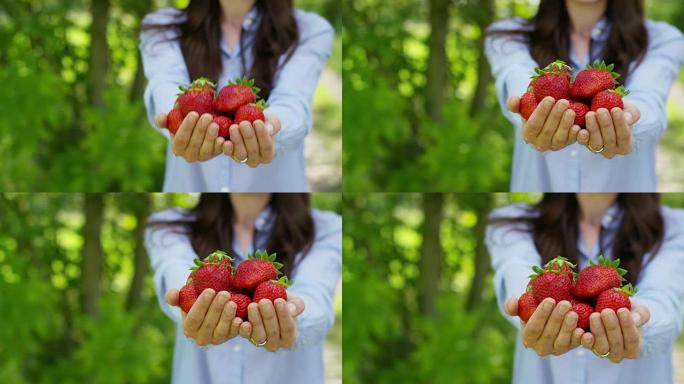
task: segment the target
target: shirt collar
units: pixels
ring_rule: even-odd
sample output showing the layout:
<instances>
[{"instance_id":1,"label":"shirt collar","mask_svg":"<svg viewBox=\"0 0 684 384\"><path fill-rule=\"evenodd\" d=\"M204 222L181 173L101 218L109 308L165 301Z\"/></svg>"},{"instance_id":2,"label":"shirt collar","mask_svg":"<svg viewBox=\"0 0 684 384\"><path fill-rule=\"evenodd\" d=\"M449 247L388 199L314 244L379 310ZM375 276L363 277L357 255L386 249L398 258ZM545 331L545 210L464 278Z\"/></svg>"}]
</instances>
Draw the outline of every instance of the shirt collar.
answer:
<instances>
[{"instance_id":1,"label":"shirt collar","mask_svg":"<svg viewBox=\"0 0 684 384\"><path fill-rule=\"evenodd\" d=\"M247 31L251 31L256 29L260 23L261 17L261 13L256 5L247 13L247 14L244 18L242 25L243 30Z\"/></svg>"},{"instance_id":2,"label":"shirt collar","mask_svg":"<svg viewBox=\"0 0 684 384\"><path fill-rule=\"evenodd\" d=\"M605 16L598 21L592 30L591 35L591 39L596 42L603 41L607 40L611 25L607 18Z\"/></svg>"},{"instance_id":3,"label":"shirt collar","mask_svg":"<svg viewBox=\"0 0 684 384\"><path fill-rule=\"evenodd\" d=\"M255 224L255 230L259 232L269 231L272 227L274 223L275 219L275 214L273 208L268 204L260 213L257 217Z\"/></svg>"},{"instance_id":4,"label":"shirt collar","mask_svg":"<svg viewBox=\"0 0 684 384\"><path fill-rule=\"evenodd\" d=\"M622 212L617 201L612 204L604 214L601 220L601 224L604 229L613 229L618 227L622 216Z\"/></svg>"}]
</instances>

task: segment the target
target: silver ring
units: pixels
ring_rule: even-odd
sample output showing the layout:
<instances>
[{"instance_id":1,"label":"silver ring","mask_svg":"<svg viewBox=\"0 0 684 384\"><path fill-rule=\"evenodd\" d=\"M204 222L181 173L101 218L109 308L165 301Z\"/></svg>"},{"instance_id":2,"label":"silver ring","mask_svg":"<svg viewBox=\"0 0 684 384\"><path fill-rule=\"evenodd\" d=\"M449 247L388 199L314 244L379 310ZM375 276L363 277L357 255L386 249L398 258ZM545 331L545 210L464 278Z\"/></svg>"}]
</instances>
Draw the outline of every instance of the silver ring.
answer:
<instances>
[{"instance_id":1,"label":"silver ring","mask_svg":"<svg viewBox=\"0 0 684 384\"><path fill-rule=\"evenodd\" d=\"M598 154L602 153L604 151L605 147L605 145L599 150L598 151L593 149L590 144L591 143L587 143L586 147L592 152Z\"/></svg>"},{"instance_id":2,"label":"silver ring","mask_svg":"<svg viewBox=\"0 0 684 384\"><path fill-rule=\"evenodd\" d=\"M252 344L257 347L263 347L267 342L267 340L265 340L261 343L257 343L256 340L255 342L251 336L249 339Z\"/></svg>"},{"instance_id":3,"label":"silver ring","mask_svg":"<svg viewBox=\"0 0 684 384\"><path fill-rule=\"evenodd\" d=\"M603 359L608 357L610 355L610 351L606 352L608 353L602 354L598 353L595 349L592 348L592 352L598 357Z\"/></svg>"},{"instance_id":4,"label":"silver ring","mask_svg":"<svg viewBox=\"0 0 684 384\"><path fill-rule=\"evenodd\" d=\"M244 164L248 161L248 157L243 160L239 160L235 157L234 156L234 160L242 164Z\"/></svg>"}]
</instances>

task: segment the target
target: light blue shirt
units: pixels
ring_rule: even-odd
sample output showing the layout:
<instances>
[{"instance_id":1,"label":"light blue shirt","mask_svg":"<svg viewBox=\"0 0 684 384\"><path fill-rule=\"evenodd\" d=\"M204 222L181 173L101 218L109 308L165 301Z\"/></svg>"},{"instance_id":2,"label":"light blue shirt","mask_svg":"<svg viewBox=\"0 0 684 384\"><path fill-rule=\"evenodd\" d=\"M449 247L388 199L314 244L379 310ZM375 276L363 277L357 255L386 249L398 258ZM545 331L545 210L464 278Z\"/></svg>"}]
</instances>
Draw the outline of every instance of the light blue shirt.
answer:
<instances>
[{"instance_id":1,"label":"light blue shirt","mask_svg":"<svg viewBox=\"0 0 684 384\"><path fill-rule=\"evenodd\" d=\"M640 358L632 360L627 359L618 364L597 357L590 351L580 346L561 356L540 357L532 350L524 347L519 336L517 339L512 383L517 384L636 384L648 383L659 384L673 383L672 353L673 345L682 329L682 303L684 299L684 286L681 281L684 274L684 210L664 207L660 210L665 220L665 233L663 243L655 258L647 255L646 260L651 259L640 273L636 287L638 292L633 299L648 306L652 318L641 329L643 339ZM516 328L520 327L519 319L505 314L503 306L506 299L518 297L525 291L532 265L541 265L541 259L529 233L517 231L513 224L488 227L486 241L495 275L493 281L498 303L502 313ZM616 234L621 221L621 210L614 204L602 218L602 242L605 254L613 258L609 245ZM504 207L494 211L492 217L518 217L529 214L525 205L517 204ZM597 243L592 250L586 248L581 238L577 240L582 255L579 261L579 269L587 265L590 259L596 261L601 248Z\"/></svg>"},{"instance_id":2,"label":"light blue shirt","mask_svg":"<svg viewBox=\"0 0 684 384\"><path fill-rule=\"evenodd\" d=\"M649 44L647 52L641 64L633 70L625 86L631 92L624 100L635 105L641 111L641 119L634 127L631 153L609 159L594 153L577 143L558 151L540 152L522 141L522 117L507 110L506 101L510 96L520 96L525 92L537 65L529 52L527 44L515 37L497 36L486 38L486 52L496 83L497 96L504 114L515 127L515 143L512 170L511 191L541 192L653 192L657 189L656 174L656 152L658 140L667 126L666 108L668 93L684 61L684 35L677 29L665 23L647 20L645 24L649 35ZM590 57L580 62L571 48L570 56L576 73L594 59L599 59L611 26L604 20L597 24L592 32ZM522 19L509 19L492 24L491 30L511 30L525 27Z\"/></svg>"},{"instance_id":3,"label":"light blue shirt","mask_svg":"<svg viewBox=\"0 0 684 384\"><path fill-rule=\"evenodd\" d=\"M281 66L274 79L274 87L267 102L269 106L264 113L280 118L282 129L275 137L276 155L271 164L262 164L253 169L222 154L208 161L192 163L174 155L169 141L166 153L166 167L163 191L179 192L306 192L308 188L305 171L304 140L312 127L312 98L322 71L330 55L334 32L330 24L323 18L315 14L296 10L295 17L298 25L300 37L296 51L287 63L282 65L286 56L281 57ZM165 113L172 109L178 92L178 86L188 86L190 82L188 71L178 41L178 32L174 30L165 31L147 30L140 35L140 47L144 69L148 82L144 97L148 118L154 128L154 116L159 113ZM234 49L229 49L226 40L221 40L221 52L223 67L217 86L222 87L230 80L243 76L239 43ZM250 68L253 61L253 42L261 17L255 7L246 17L243 24L243 33L246 67ZM143 24L165 24L181 20L184 16L177 9L165 8L145 16ZM170 140L169 131L156 128L161 133Z\"/></svg>"},{"instance_id":4,"label":"light blue shirt","mask_svg":"<svg viewBox=\"0 0 684 384\"><path fill-rule=\"evenodd\" d=\"M336 286L340 278L342 260L341 219L337 214L313 210L312 214L316 232L313 244L308 254L302 259L300 254L291 278L295 281L288 291L301 297L305 303L305 310L297 319L297 333L295 346L288 350L280 350L273 353L254 346L245 338L238 336L223 344L202 349L184 336L180 310L167 304L165 300L165 291L183 286L187 278L193 259L198 258L190 243L188 236L167 228L147 229L145 242L154 274L154 284L161 309L177 324L172 377L173 383L265 384L270 383L294 384L305 383L323 383L324 374L323 353L325 338L334 321L334 311L333 304ZM275 215L270 208L262 212L255 224L255 243L257 248L264 248L272 230ZM151 220L176 220L184 218L182 210L172 209L153 214ZM232 255L236 265L247 257L243 252ZM234 249L241 249L235 240ZM249 248L248 253L255 251Z\"/></svg>"}]
</instances>

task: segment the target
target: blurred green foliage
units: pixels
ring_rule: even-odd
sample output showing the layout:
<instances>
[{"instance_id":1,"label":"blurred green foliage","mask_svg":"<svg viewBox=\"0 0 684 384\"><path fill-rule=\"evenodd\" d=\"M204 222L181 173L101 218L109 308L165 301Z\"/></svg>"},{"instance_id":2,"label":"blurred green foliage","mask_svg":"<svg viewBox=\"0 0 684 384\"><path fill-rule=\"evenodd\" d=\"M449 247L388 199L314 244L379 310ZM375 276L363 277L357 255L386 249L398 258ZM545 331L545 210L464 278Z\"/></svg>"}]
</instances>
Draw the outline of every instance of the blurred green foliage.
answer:
<instances>
[{"instance_id":1,"label":"blurred green foliage","mask_svg":"<svg viewBox=\"0 0 684 384\"><path fill-rule=\"evenodd\" d=\"M103 196L103 219L101 229L102 273L94 288L86 288L83 256L86 240L85 194L2 194L0 198L0 329L0 383L91 383L95 384L158 383L170 382L175 325L159 310L146 253L136 254L142 245L139 229L148 213L173 206L192 207L197 200L197 194L107 194ZM313 207L340 212L341 194L314 194ZM86 290L97 296L97 315L88 314L81 302ZM140 290L132 289L136 275L141 277ZM339 336L334 336L332 342L340 349ZM136 257L142 257L143 264L136 264ZM341 324L334 329L339 334ZM341 305L337 314L341 318Z\"/></svg>"},{"instance_id":2,"label":"blurred green foliage","mask_svg":"<svg viewBox=\"0 0 684 384\"><path fill-rule=\"evenodd\" d=\"M0 81L4 85L0 97L0 156L5 160L0 165L0 191L160 191L163 179L166 140L152 129L146 118L142 97L145 82L139 65L138 42L139 22L146 13L164 6L185 6L188 0L97 0L95 4L109 4L103 37L98 40L94 34L92 1L36 0L0 1ZM321 92L313 101L318 133L339 132L341 111L340 100L327 100ZM341 23L339 2L331 0L305 0L295 2L298 7L319 12L339 28ZM338 37L331 68L340 72L341 45ZM99 52L106 52L106 56L93 54L91 44L94 40ZM92 93L102 94L103 103L97 103ZM328 182L340 186L339 174ZM328 151L334 143L327 140L322 142ZM101 71L91 71L91 62L96 69L102 67Z\"/></svg>"},{"instance_id":3,"label":"blurred green foliage","mask_svg":"<svg viewBox=\"0 0 684 384\"><path fill-rule=\"evenodd\" d=\"M487 63L480 63L483 29L492 21L514 16L531 17L536 11L538 0L470 0L448 1L395 0L389 8L386 3L370 0L344 1L343 26L344 57L343 62L343 119L345 123L343 164L344 168L343 191L500 191L509 189L513 136L511 124L502 116ZM444 97L443 118L435 120L429 112L430 104L435 102L428 85L430 56L434 54L430 45L432 21L429 12L430 3L439 9L438 13L448 13L446 40L443 47L446 51L446 77L439 92ZM670 127L660 149L663 154L658 163L661 184L658 189L681 191L684 187L684 179L671 169L677 169L680 164L684 124L670 112ZM646 1L648 17L667 21L684 30L684 3L678 0ZM670 99L671 110L683 110L676 96ZM684 89L684 82L677 84Z\"/></svg>"}]
</instances>

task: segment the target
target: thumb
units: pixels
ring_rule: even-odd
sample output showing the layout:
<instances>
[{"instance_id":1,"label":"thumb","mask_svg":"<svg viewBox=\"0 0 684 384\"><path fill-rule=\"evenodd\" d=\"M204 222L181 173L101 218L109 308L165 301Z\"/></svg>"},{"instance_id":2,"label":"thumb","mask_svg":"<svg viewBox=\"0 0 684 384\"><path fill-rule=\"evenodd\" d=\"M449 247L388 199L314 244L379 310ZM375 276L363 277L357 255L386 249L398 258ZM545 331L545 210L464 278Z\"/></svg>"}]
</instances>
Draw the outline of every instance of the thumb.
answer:
<instances>
[{"instance_id":1,"label":"thumb","mask_svg":"<svg viewBox=\"0 0 684 384\"><path fill-rule=\"evenodd\" d=\"M172 306L179 306L179 290L174 288L175 289L169 289L166 293L165 298L168 304Z\"/></svg>"},{"instance_id":2,"label":"thumb","mask_svg":"<svg viewBox=\"0 0 684 384\"><path fill-rule=\"evenodd\" d=\"M517 299L513 298L508 298L510 299L507 299L504 305L504 308L507 314L511 316L517 316L518 314L518 303Z\"/></svg>"},{"instance_id":3,"label":"thumb","mask_svg":"<svg viewBox=\"0 0 684 384\"><path fill-rule=\"evenodd\" d=\"M507 102L507 106L510 111L514 113L519 113L519 109L520 99L518 96L513 96L508 98Z\"/></svg>"}]
</instances>

